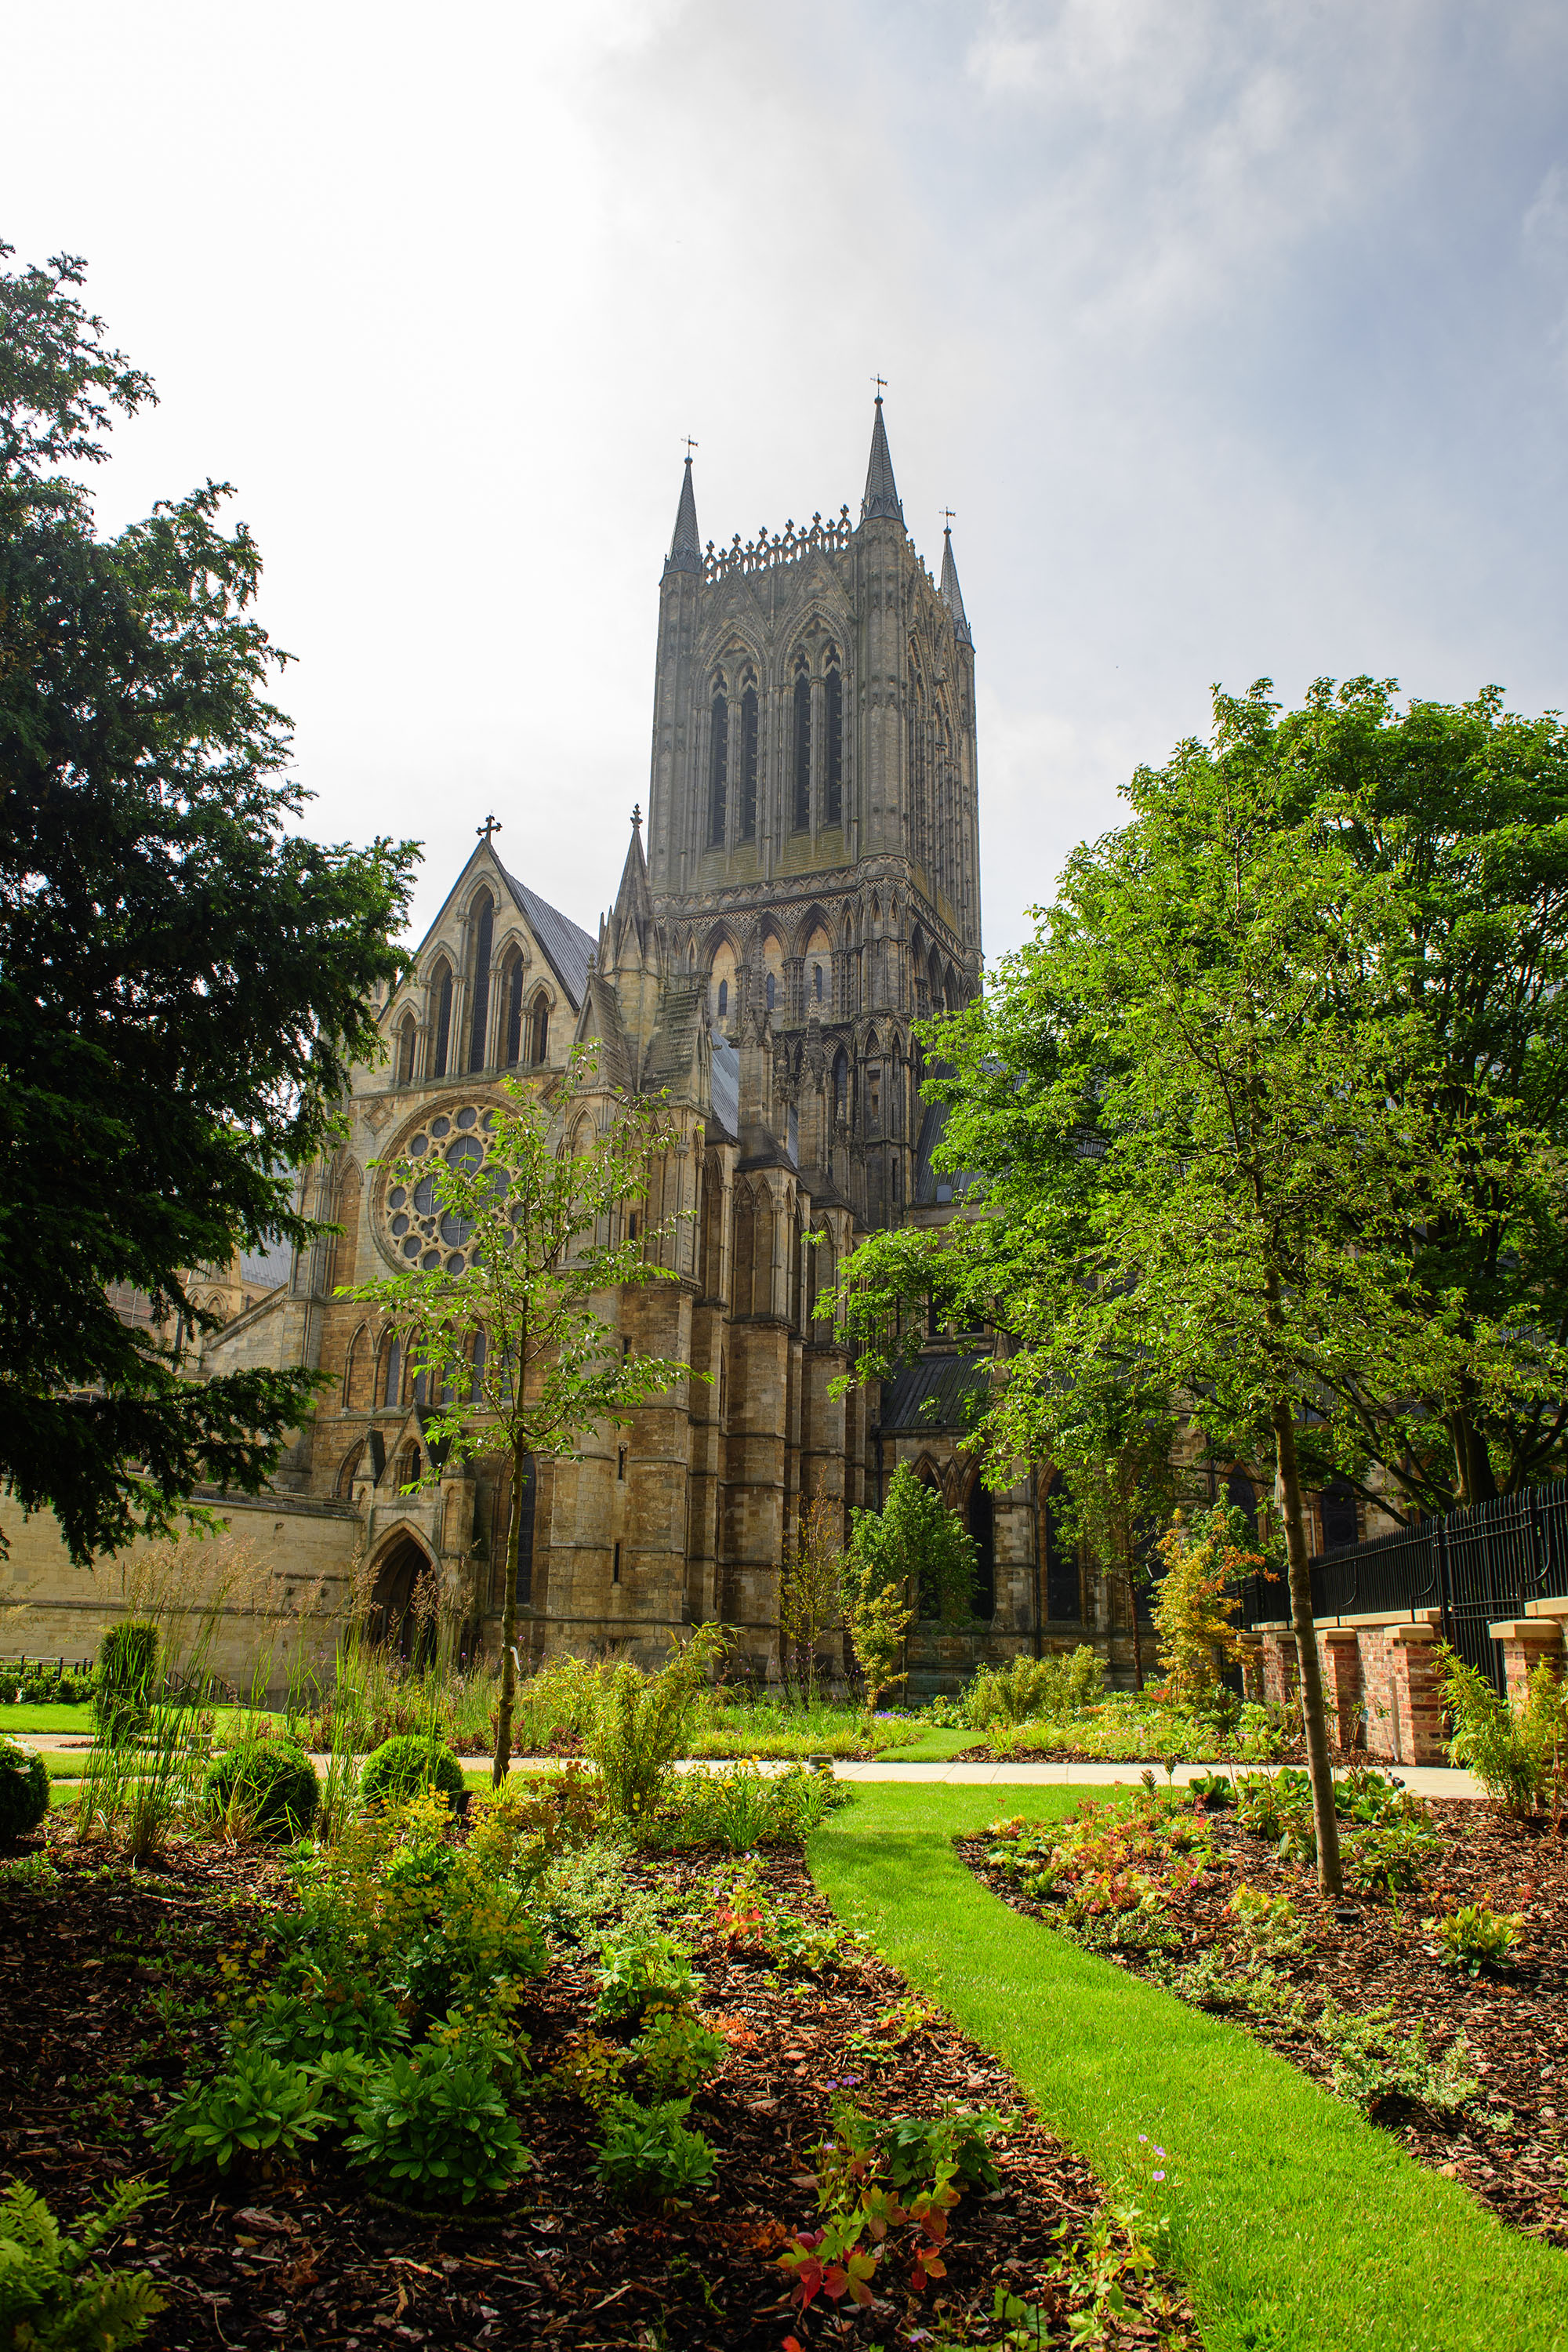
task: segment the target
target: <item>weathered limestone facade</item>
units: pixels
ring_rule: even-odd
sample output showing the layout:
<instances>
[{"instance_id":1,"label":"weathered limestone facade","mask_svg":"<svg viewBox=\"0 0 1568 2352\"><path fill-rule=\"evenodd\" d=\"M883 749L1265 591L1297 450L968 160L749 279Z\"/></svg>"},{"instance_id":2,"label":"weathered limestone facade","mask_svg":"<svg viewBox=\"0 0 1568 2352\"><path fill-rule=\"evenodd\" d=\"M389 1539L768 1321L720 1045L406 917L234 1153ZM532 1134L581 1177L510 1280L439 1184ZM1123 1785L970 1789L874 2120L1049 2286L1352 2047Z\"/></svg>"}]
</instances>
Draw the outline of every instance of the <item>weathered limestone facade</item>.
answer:
<instances>
[{"instance_id":1,"label":"weathered limestone facade","mask_svg":"<svg viewBox=\"0 0 1568 2352\"><path fill-rule=\"evenodd\" d=\"M431 1571L475 1642L497 1643L509 1493L498 1459L436 1470L426 1440L426 1398L405 1335L339 1294L396 1267L440 1267L452 1247L396 1169L407 1156L484 1150L485 1120L510 1074L539 1089L570 1133L606 1113L610 1089L664 1094L675 1131L646 1211L678 1278L604 1299L603 1311L628 1342L709 1373L639 1410L630 1429L591 1433L580 1462L539 1465L531 1487L528 1633L532 1652L623 1645L651 1659L680 1626L717 1614L759 1673L775 1664L777 1563L804 1500L824 1491L846 1507L878 1502L897 1460L907 1457L966 1515L982 1549L981 1629L916 1651L917 1688L1042 1643L1114 1642L1104 1602L1050 1538L1047 1480L989 1496L963 1453L961 1392L984 1354L944 1339L885 1394L830 1393L847 1363L817 1304L858 1236L906 1216L952 1214L952 1190L931 1169L939 1121L921 1102L912 1023L972 997L982 971L973 651L949 538L934 582L906 532L879 401L861 516L702 549L689 459L660 590L647 855L637 817L612 912L591 936L504 866L490 822L380 1021L385 1059L355 1074L342 1147L303 1179L302 1206L342 1230L293 1259L287 1279L207 1343L204 1368L306 1363L331 1378L265 1504L268 1554L285 1584L294 1551L311 1575L363 1573L391 1617ZM570 1092L563 1073L574 1042L597 1044L602 1090ZM86 1592L68 1644L91 1647Z\"/></svg>"}]
</instances>

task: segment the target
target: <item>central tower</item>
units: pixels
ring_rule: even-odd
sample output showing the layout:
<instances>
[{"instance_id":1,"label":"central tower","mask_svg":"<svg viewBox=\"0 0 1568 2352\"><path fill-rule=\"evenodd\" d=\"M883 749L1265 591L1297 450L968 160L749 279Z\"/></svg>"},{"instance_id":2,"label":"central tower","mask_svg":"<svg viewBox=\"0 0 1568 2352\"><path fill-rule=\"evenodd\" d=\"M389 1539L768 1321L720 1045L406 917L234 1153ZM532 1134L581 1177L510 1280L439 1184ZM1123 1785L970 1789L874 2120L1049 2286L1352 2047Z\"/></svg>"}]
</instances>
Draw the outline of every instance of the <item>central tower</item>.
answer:
<instances>
[{"instance_id":1,"label":"central tower","mask_svg":"<svg viewBox=\"0 0 1568 2352\"><path fill-rule=\"evenodd\" d=\"M648 883L674 966L704 979L711 1025L742 1047L742 1121L788 1137L798 1166L821 1171L868 1224L895 1221L910 1197L920 1069L910 1023L969 1000L978 987L981 950L973 651L948 532L937 583L906 531L879 394L860 519L813 520L721 551L700 541L689 456L661 589L650 792ZM769 1065L760 1086L745 1080L759 1048Z\"/></svg>"}]
</instances>

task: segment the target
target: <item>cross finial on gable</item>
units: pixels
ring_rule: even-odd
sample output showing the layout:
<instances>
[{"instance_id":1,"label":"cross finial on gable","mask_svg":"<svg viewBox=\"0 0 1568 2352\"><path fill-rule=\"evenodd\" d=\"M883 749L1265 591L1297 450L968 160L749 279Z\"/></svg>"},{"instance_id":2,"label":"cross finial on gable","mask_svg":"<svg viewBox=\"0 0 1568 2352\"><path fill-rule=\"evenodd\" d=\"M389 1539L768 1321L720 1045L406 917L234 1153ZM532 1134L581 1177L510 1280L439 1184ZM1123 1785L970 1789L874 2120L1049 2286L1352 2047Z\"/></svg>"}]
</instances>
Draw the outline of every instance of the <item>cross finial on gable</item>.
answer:
<instances>
[{"instance_id":1,"label":"cross finial on gable","mask_svg":"<svg viewBox=\"0 0 1568 2352\"><path fill-rule=\"evenodd\" d=\"M495 831L504 829L500 821L491 814L488 815L483 824L476 829L477 835L484 838L489 845Z\"/></svg>"},{"instance_id":2,"label":"cross finial on gable","mask_svg":"<svg viewBox=\"0 0 1568 2352\"><path fill-rule=\"evenodd\" d=\"M641 822L640 803L636 803L634 807L631 817L631 823L634 830L640 829Z\"/></svg>"}]
</instances>

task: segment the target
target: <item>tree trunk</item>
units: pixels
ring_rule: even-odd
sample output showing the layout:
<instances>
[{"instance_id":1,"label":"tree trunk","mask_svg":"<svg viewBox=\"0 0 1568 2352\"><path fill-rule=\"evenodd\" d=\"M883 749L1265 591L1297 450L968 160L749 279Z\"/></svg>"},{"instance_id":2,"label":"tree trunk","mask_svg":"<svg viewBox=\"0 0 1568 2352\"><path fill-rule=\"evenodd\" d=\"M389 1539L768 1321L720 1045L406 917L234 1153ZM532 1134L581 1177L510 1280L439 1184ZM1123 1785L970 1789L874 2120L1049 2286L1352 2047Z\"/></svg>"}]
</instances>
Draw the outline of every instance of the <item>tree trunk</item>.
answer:
<instances>
[{"instance_id":1,"label":"tree trunk","mask_svg":"<svg viewBox=\"0 0 1568 2352\"><path fill-rule=\"evenodd\" d=\"M510 1491L507 1538L502 1634L503 1654L495 1754L492 1766L492 1786L499 1790L504 1784L509 1772L516 1684L516 1649L520 1546L527 1445L523 1438L516 1438L512 1446Z\"/></svg>"},{"instance_id":2,"label":"tree trunk","mask_svg":"<svg viewBox=\"0 0 1568 2352\"><path fill-rule=\"evenodd\" d=\"M1138 1597L1134 1575L1130 1571L1126 1579L1133 1653L1135 1691L1142 1693L1144 1686L1141 1639L1137 1602Z\"/></svg>"},{"instance_id":3,"label":"tree trunk","mask_svg":"<svg viewBox=\"0 0 1568 2352\"><path fill-rule=\"evenodd\" d=\"M1297 1644L1304 1736L1312 1789L1320 1890L1328 1895L1342 1894L1342 1875L1321 1665L1312 1612L1310 1577L1303 1517L1301 1490L1291 1408L1287 1400L1276 1400L1270 1411L1277 1448L1277 1496L1286 1533L1292 1623Z\"/></svg>"}]
</instances>

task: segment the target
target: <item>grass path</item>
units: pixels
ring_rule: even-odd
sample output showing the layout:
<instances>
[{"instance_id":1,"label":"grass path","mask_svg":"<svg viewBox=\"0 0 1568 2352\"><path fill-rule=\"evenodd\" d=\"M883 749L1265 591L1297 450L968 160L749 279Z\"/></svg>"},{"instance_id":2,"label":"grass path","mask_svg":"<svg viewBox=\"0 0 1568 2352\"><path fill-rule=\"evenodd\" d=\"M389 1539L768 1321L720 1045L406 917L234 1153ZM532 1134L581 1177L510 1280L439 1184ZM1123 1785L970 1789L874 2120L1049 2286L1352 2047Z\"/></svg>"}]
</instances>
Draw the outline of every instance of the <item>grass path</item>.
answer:
<instances>
[{"instance_id":1,"label":"grass path","mask_svg":"<svg viewBox=\"0 0 1568 2352\"><path fill-rule=\"evenodd\" d=\"M1044 2122L1090 2160L1112 2190L1171 2219L1173 2256L1214 2352L1568 2352L1568 2255L1509 2232L1458 2185L1412 2162L1395 2142L1237 2029L1194 2010L1011 1910L973 1878L951 1850L952 1835L982 1828L997 1812L997 1790L868 1784L815 1835L808 1849L811 1870L842 1919L864 1930L916 1986L940 2000L970 2034L1009 2063ZM1078 1803L1082 1789L1030 1790L1028 1813L1048 1819ZM1167 2150L1164 2183L1151 2180L1155 2146Z\"/></svg>"}]
</instances>

